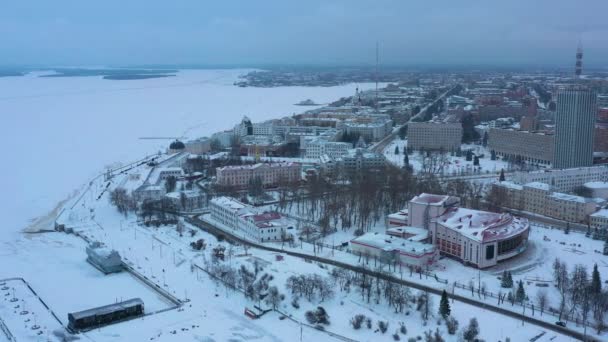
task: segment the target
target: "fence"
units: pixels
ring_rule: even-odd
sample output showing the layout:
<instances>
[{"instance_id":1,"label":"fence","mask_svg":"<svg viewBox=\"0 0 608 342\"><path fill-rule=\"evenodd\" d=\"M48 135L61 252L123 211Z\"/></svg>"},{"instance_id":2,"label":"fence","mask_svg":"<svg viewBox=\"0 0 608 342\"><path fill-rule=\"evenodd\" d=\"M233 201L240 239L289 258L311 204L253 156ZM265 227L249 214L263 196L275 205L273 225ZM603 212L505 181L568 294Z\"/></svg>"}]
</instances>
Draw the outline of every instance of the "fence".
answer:
<instances>
[{"instance_id":1,"label":"fence","mask_svg":"<svg viewBox=\"0 0 608 342\"><path fill-rule=\"evenodd\" d=\"M488 296L495 299L504 301L504 300L508 293L507 291L500 296L490 291L486 291L482 292L480 288L476 290L474 286L473 287L458 283L454 281L453 286L465 290L470 291L474 294L477 294L479 298L484 297L484 299ZM577 317L568 317L574 313L563 312L562 318L573 323L593 328L597 328L597 325L589 322L585 323ZM512 306L516 305L523 308L522 310L528 309L533 312L540 311L538 306L524 302L520 303L514 299L508 302L511 302ZM542 312L548 314L559 320L559 312L550 307L545 311Z\"/></svg>"},{"instance_id":2,"label":"fence","mask_svg":"<svg viewBox=\"0 0 608 342\"><path fill-rule=\"evenodd\" d=\"M0 330L4 333L7 338L9 342L16 342L16 339L12 334L0 316Z\"/></svg>"}]
</instances>

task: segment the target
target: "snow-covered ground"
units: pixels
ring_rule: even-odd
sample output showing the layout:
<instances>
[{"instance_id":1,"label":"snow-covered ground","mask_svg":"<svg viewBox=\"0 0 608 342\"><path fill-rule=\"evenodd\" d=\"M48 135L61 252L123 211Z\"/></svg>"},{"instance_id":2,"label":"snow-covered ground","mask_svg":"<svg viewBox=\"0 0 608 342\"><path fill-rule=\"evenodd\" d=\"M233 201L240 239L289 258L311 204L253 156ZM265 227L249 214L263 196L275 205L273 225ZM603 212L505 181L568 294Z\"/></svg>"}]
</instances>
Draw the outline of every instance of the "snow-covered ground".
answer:
<instances>
[{"instance_id":1,"label":"snow-covered ground","mask_svg":"<svg viewBox=\"0 0 608 342\"><path fill-rule=\"evenodd\" d=\"M122 217L108 202L106 194L99 201L93 196L84 196L84 206L78 205L64 221L92 239L101 240L117 250L145 275L152 279L179 298L192 300L180 311L175 310L89 332L85 335L94 340L103 340L110 337L133 338L141 336L169 341L190 338L224 340L232 338L250 340L290 340L299 334L299 326L288 320L280 320L277 314L271 313L256 321L246 319L242 312L245 307L251 307L256 303L248 300L240 293L228 290L191 265L203 266L211 259L210 250L220 243L213 237L194 228L197 232L193 238L186 231L181 238L174 226L151 228L137 226L134 216ZM291 297L284 285L288 276L300 274L318 274L327 277L329 269L300 259L284 255L283 261L276 258L277 253L249 249L250 256L245 256L243 247L233 247L225 263L237 267L242 264L251 269L254 260L265 266L263 270L274 277L272 284L288 295L279 308L297 320L305 322L304 312L320 305L326 308L331 317L327 330L359 341L392 340L392 334L401 323L406 324L408 337L422 336L426 330L438 328L445 332L445 324L437 326L437 306L440 298L433 297L433 318L423 327L419 312L410 307L409 315L397 314L386 303L368 304L354 287L348 295L335 289L336 295L332 300L310 302L300 298L301 308L295 309L290 305ZM453 315L459 320L462 328L473 316L479 320L483 337L492 342L509 337L514 341L528 340L542 333L543 329L527 325L522 329L519 321L457 302L452 304ZM510 267L516 280L534 276L530 263L544 269L551 261L550 256L545 259L547 265L536 264L544 251L532 247L546 234L538 228L540 233L533 233L529 252L540 251L514 260ZM444 258L433 271L443 278L465 282L479 276L480 272ZM388 320L390 329L385 336L366 328L355 331L348 322L356 314L363 314L375 321ZM499 285L495 275L500 269L481 271L481 281L487 284L488 291L496 292ZM345 252L324 249L320 254L355 264L358 258ZM327 340L329 336L309 328L303 328L303 339ZM208 244L204 253L190 251L188 244L202 237ZM412 277L404 270L404 278L440 288L446 286L431 279ZM566 337L547 331L538 341L570 341ZM60 233L49 233L42 236L63 241L67 237ZM310 244L302 247L296 245L295 250L313 253ZM555 230L546 230L557 239L564 234ZM444 334L448 341L456 341L457 337ZM585 258L571 262L589 262L594 260ZM533 298L532 284L526 287ZM101 186L94 186L95 191L101 191ZM204 322L218 322L210 326ZM576 239L585 237L571 234ZM548 274L538 274L544 278Z\"/></svg>"},{"instance_id":2,"label":"snow-covered ground","mask_svg":"<svg viewBox=\"0 0 608 342\"><path fill-rule=\"evenodd\" d=\"M472 161L466 161L466 156L463 151L463 157L451 156L450 152L446 154L446 163L443 169L443 175L448 176L453 175L492 174L499 173L503 168L506 172L509 168L509 164L499 158L493 161L491 159L491 152L486 148L480 145L471 145L463 144L461 148L464 151L471 149L475 155L484 155L484 157L479 159L480 165L480 169L476 171ZM407 139L402 140L397 138L387 145L383 152L388 161L399 167L403 166L404 161L404 157L403 153L404 149L407 145ZM409 162L415 171L420 171L422 168L422 157L418 151L416 151L409 155ZM399 148L399 154L395 154L395 147Z\"/></svg>"},{"instance_id":3,"label":"snow-covered ground","mask_svg":"<svg viewBox=\"0 0 608 342\"><path fill-rule=\"evenodd\" d=\"M170 140L141 140L140 137L196 137L231 128L245 115L256 121L287 116L313 108L293 105L301 100L310 98L319 103L326 103L354 93L357 86L361 89L372 88L371 84L354 84L332 87L310 87L244 88L233 86L233 82L249 70L185 70L172 77L122 81L105 80L100 77L38 77L37 73L18 77L0 77L0 110L3 120L0 130L0 143L6 148L3 159L3 171L0 183L3 190L8 194L0 207L5 227L9 226L11 231L24 228L33 219L47 213L76 189L109 165L131 161L166 148Z\"/></svg>"}]
</instances>

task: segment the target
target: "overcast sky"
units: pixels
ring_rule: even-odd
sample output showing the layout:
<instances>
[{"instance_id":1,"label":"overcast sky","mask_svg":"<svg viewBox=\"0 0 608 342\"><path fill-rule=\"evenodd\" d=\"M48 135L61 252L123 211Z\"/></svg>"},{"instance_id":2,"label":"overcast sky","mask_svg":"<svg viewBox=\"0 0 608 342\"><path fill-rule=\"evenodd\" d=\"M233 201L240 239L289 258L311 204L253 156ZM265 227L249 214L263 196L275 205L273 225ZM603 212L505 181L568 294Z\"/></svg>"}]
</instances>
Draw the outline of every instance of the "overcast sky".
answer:
<instances>
[{"instance_id":1,"label":"overcast sky","mask_svg":"<svg viewBox=\"0 0 608 342\"><path fill-rule=\"evenodd\" d=\"M382 64L419 65L572 65L577 42L581 37L585 51L585 64L589 66L604 66L608 56L608 0L394 0L359 1L355 0L308 0L304 1L274 0L211 1L201 0L102 0L96 1L70 0L5 0L0 5L0 65L22 64L55 65L210 64L254 65L259 64L374 64L375 42L379 41Z\"/></svg>"}]
</instances>

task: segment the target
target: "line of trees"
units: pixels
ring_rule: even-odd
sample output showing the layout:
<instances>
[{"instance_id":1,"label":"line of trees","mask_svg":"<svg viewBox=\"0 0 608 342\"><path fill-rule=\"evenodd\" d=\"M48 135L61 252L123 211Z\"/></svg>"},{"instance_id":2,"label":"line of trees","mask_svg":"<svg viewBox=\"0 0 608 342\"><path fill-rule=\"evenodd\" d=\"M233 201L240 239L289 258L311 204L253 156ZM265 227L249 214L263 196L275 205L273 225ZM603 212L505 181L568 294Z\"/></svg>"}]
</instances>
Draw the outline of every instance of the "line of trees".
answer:
<instances>
[{"instance_id":1,"label":"line of trees","mask_svg":"<svg viewBox=\"0 0 608 342\"><path fill-rule=\"evenodd\" d=\"M573 269L569 271L566 263L557 258L553 261L553 275L555 284L560 296L558 305L559 321L563 318L570 319L580 319L585 326L591 317L594 319L598 334L605 329L605 317L608 310L608 288L602 288L601 278L596 264L593 269L590 277L585 266L581 264L574 265ZM543 300L545 307L547 304L547 297L541 294L536 297L540 305Z\"/></svg>"}]
</instances>

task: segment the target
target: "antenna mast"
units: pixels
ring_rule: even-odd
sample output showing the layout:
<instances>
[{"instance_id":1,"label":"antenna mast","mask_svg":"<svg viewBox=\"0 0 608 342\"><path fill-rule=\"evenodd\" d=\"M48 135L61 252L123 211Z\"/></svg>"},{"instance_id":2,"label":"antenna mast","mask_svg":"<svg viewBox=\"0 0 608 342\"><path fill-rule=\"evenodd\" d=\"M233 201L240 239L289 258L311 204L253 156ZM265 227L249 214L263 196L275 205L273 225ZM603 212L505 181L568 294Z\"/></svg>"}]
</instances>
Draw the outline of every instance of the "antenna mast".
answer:
<instances>
[{"instance_id":1,"label":"antenna mast","mask_svg":"<svg viewBox=\"0 0 608 342\"><path fill-rule=\"evenodd\" d=\"M580 79L580 77L582 73L583 53L582 44L580 40L579 41L576 54L575 74L575 78L576 80Z\"/></svg>"},{"instance_id":2,"label":"antenna mast","mask_svg":"<svg viewBox=\"0 0 608 342\"><path fill-rule=\"evenodd\" d=\"M375 77L375 103L376 111L378 108L378 75L379 55L379 48L378 41L376 41L376 58Z\"/></svg>"}]
</instances>

